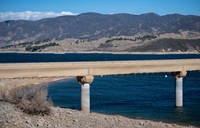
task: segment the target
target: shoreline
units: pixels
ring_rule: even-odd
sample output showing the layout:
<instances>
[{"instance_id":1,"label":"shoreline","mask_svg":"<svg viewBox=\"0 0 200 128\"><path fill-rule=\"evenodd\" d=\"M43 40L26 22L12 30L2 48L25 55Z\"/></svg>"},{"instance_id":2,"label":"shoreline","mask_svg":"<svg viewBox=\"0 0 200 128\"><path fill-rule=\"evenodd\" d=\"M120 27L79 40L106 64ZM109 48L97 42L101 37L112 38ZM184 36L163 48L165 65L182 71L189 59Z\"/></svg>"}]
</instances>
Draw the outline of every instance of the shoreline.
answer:
<instances>
[{"instance_id":1,"label":"shoreline","mask_svg":"<svg viewBox=\"0 0 200 128\"><path fill-rule=\"evenodd\" d=\"M15 53L30 54L73 54L71 53L78 54L142 54L140 55L145 54L153 54L158 55L173 54L200 54L200 52L103 52L99 51L83 52L79 51L81 52L25 52L9 51L0 51L0 53Z\"/></svg>"},{"instance_id":2,"label":"shoreline","mask_svg":"<svg viewBox=\"0 0 200 128\"><path fill-rule=\"evenodd\" d=\"M15 128L36 127L45 127L49 128L53 127L60 128L64 127L67 128L93 128L95 127L102 128L152 128L196 128L199 126L184 125L172 123L167 123L148 120L138 119L134 119L126 117L119 115L108 115L92 112L88 114L82 112L77 110L68 109L68 108L51 107L52 111L50 115L40 116L42 115L29 115L24 113L20 110L15 107L16 106L7 102L0 101L0 115L1 113L0 122L0 127L6 127L10 128L15 127Z\"/></svg>"}]
</instances>

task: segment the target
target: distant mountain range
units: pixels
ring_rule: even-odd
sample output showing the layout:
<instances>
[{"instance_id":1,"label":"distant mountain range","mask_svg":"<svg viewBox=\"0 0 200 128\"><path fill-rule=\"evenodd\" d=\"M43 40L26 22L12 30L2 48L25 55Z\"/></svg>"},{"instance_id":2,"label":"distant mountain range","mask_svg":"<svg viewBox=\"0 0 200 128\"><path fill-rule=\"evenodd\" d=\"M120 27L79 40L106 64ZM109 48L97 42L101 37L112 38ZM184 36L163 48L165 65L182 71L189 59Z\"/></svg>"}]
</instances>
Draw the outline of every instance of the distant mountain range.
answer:
<instances>
[{"instance_id":1,"label":"distant mountain range","mask_svg":"<svg viewBox=\"0 0 200 128\"><path fill-rule=\"evenodd\" d=\"M155 35L167 33L178 33L181 31L191 31L200 32L200 16L188 15L172 14L161 16L154 13L150 13L138 15L128 14L114 14L110 15L106 14L90 13L79 14L81 15L71 16L64 16L53 18L49 18L36 21L24 21L26 20L10 21L0 22L0 46L15 44L25 42L47 39L63 40L69 38L83 39L94 40L99 39L104 37L123 36L146 35Z\"/></svg>"}]
</instances>

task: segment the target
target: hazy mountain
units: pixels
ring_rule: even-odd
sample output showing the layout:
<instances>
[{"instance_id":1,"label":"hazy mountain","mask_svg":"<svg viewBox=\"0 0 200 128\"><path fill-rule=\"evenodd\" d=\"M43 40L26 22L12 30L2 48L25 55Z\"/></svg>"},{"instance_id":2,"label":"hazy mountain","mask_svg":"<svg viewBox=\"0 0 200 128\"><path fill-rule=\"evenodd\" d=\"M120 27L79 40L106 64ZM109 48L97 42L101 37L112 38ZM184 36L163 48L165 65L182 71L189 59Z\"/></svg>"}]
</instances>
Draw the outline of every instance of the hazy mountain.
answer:
<instances>
[{"instance_id":1,"label":"hazy mountain","mask_svg":"<svg viewBox=\"0 0 200 128\"><path fill-rule=\"evenodd\" d=\"M200 31L200 16L186 15L173 14L161 16L153 13L141 14L142 15L122 14L117 14L107 15L95 13L85 13L80 15L72 16L64 16L53 18L49 18L36 21L27 21L23 20L13 21L6 21L0 23L0 46L7 44L11 44L19 42L34 41L45 39L53 39L60 40L68 38L84 38L92 40L93 39L98 39L104 37L119 36L126 35L124 36L143 35L149 35L165 33L179 33L180 30L195 31Z\"/></svg>"}]
</instances>

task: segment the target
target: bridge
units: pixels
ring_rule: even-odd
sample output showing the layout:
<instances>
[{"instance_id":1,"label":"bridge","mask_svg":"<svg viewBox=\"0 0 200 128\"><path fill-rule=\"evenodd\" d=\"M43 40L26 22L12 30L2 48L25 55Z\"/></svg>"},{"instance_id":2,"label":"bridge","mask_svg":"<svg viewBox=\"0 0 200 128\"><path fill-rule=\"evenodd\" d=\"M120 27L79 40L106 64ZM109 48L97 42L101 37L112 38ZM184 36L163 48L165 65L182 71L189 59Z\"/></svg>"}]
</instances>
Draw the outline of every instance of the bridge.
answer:
<instances>
[{"instance_id":1,"label":"bridge","mask_svg":"<svg viewBox=\"0 0 200 128\"><path fill-rule=\"evenodd\" d=\"M53 62L41 63L6 63L0 64L0 79L15 78L25 78L58 77L76 77L78 81L81 86L81 110L84 112L90 112L90 86L95 76L111 75L118 74L126 74L147 73L166 72L170 72L175 78L175 87L176 89L175 93L176 97L175 103L177 107L183 107L183 77L185 77L188 71L200 70L200 59L180 59L176 60L151 60L129 61L110 61L88 62L57 62L51 63Z\"/></svg>"}]
</instances>

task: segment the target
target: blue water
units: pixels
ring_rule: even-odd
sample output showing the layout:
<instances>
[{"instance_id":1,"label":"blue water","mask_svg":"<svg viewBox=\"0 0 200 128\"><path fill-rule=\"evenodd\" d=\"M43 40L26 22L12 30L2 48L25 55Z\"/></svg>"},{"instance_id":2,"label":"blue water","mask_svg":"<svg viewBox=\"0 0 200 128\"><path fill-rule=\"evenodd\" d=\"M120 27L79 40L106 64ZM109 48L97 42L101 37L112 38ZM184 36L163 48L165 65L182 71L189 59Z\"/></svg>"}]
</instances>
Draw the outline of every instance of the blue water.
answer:
<instances>
[{"instance_id":1,"label":"blue water","mask_svg":"<svg viewBox=\"0 0 200 128\"><path fill-rule=\"evenodd\" d=\"M128 60L146 60L171 59L187 59L194 58L192 59L199 58L200 58L200 54L175 54L177 55L171 54L170 55L164 54L160 55L142 54L144 55L138 54L90 54L86 53L78 54L74 53L62 54L50 54L52 53L47 54L33 53L32 54L28 53L5 53L0 53L0 63L13 63L36 62L67 62L86 61L109 61Z\"/></svg>"},{"instance_id":2,"label":"blue water","mask_svg":"<svg viewBox=\"0 0 200 128\"><path fill-rule=\"evenodd\" d=\"M115 115L119 115L126 116L130 118L146 119L150 120L167 122L171 123L175 123L187 125L191 125L200 126L200 71L191 71L193 72L188 72L186 77L184 77L184 106L181 108L175 108L175 97L174 93L175 91L174 78L168 73L137 74L133 75L116 75L99 77L95 77L95 78L91 85L91 111L101 113ZM130 55L126 54L121 55L105 54L30 54L0 53L0 63L35 62L65 62L74 61L72 62L81 61L100 61L113 60L111 61L120 60L128 60L169 59L179 59L200 58L200 54L176 55ZM74 109L80 109L80 86L74 77L70 79L49 83L48 89L49 91L48 95L52 100L55 106Z\"/></svg>"}]
</instances>

